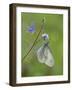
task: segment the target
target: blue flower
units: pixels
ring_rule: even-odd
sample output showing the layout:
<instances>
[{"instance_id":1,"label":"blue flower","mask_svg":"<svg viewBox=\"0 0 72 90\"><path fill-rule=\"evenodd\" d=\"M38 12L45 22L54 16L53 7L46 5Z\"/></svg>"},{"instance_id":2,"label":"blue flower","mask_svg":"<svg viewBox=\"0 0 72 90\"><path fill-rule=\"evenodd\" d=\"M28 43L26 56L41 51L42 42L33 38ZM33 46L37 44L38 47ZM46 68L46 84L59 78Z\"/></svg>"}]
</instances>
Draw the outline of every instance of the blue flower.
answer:
<instances>
[{"instance_id":1,"label":"blue flower","mask_svg":"<svg viewBox=\"0 0 72 90\"><path fill-rule=\"evenodd\" d=\"M35 24L33 23L28 29L29 32L34 33L35 31Z\"/></svg>"}]
</instances>

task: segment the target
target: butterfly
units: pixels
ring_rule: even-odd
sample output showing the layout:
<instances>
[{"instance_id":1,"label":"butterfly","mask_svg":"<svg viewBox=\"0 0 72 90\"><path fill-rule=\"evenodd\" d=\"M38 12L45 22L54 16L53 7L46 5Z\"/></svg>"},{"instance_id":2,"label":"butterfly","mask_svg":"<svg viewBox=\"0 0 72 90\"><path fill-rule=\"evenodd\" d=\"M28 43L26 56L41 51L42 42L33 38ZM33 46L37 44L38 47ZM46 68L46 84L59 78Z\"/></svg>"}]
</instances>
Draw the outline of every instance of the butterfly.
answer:
<instances>
[{"instance_id":1,"label":"butterfly","mask_svg":"<svg viewBox=\"0 0 72 90\"><path fill-rule=\"evenodd\" d=\"M50 67L53 67L54 65L54 58L50 49L48 45L48 43L45 44L38 49L37 52L37 56L38 60L40 63L44 63L46 65Z\"/></svg>"}]
</instances>

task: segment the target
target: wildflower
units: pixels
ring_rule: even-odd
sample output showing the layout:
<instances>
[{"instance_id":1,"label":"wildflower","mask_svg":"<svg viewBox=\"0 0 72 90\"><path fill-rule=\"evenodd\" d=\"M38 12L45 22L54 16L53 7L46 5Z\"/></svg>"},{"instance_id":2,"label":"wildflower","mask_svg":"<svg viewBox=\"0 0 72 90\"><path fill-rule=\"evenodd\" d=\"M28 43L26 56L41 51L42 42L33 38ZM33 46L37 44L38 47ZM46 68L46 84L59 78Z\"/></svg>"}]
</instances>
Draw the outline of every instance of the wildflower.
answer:
<instances>
[{"instance_id":1,"label":"wildflower","mask_svg":"<svg viewBox=\"0 0 72 90\"><path fill-rule=\"evenodd\" d=\"M33 23L28 29L29 32L34 33L35 31L35 24Z\"/></svg>"}]
</instances>

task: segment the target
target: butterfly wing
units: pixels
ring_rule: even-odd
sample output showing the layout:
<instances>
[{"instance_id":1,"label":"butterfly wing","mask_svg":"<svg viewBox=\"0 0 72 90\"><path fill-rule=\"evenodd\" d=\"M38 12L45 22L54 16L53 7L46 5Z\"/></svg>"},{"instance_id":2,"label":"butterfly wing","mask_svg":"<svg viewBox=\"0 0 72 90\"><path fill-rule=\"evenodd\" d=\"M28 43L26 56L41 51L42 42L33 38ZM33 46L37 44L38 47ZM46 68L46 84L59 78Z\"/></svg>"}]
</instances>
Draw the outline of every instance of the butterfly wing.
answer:
<instances>
[{"instance_id":1,"label":"butterfly wing","mask_svg":"<svg viewBox=\"0 0 72 90\"><path fill-rule=\"evenodd\" d=\"M40 63L44 63L45 61L44 55L43 52L43 46L39 48L37 52L37 56L38 60Z\"/></svg>"},{"instance_id":2,"label":"butterfly wing","mask_svg":"<svg viewBox=\"0 0 72 90\"><path fill-rule=\"evenodd\" d=\"M49 49L45 49L44 54L46 58L45 63L47 66L52 67L54 66L54 58L50 49L48 48Z\"/></svg>"},{"instance_id":3,"label":"butterfly wing","mask_svg":"<svg viewBox=\"0 0 72 90\"><path fill-rule=\"evenodd\" d=\"M37 52L37 57L39 62L41 63L45 63L47 66L52 67L54 66L54 58L52 54L50 49L47 47L46 46L44 50L44 47L43 46L39 48Z\"/></svg>"}]
</instances>

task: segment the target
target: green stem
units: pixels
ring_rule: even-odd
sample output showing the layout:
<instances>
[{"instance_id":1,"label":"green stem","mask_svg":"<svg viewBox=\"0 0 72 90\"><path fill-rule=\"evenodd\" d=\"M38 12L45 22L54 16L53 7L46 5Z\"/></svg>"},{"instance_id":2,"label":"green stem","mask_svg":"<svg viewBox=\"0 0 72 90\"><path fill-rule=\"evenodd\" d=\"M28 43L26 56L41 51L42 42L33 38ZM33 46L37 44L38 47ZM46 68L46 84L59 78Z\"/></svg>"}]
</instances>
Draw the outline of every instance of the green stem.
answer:
<instances>
[{"instance_id":1,"label":"green stem","mask_svg":"<svg viewBox=\"0 0 72 90\"><path fill-rule=\"evenodd\" d=\"M25 59L31 51L35 45L39 36L42 30L44 32L43 28L44 30L44 18L43 20L40 31L39 32L32 46L25 56L22 58L22 62L24 60L25 62L24 58Z\"/></svg>"},{"instance_id":2,"label":"green stem","mask_svg":"<svg viewBox=\"0 0 72 90\"><path fill-rule=\"evenodd\" d=\"M41 32L41 30L40 30L32 46L25 56L22 58L22 62L24 60L31 51L34 46L35 45L38 38Z\"/></svg>"}]
</instances>

